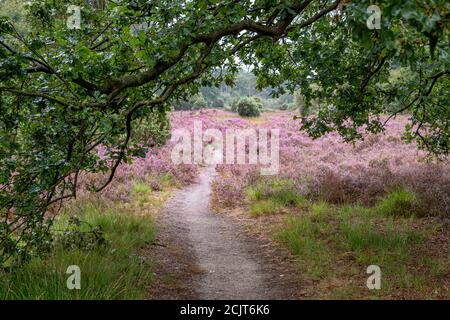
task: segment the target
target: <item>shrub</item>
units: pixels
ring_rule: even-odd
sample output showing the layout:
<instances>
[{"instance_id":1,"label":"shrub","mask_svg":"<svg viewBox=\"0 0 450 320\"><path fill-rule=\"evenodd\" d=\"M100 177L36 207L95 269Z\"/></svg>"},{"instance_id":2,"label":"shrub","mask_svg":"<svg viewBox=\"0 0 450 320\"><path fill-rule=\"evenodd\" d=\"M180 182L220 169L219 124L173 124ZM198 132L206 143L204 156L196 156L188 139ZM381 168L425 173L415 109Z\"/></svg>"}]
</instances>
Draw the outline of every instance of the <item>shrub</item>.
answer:
<instances>
[{"instance_id":1,"label":"shrub","mask_svg":"<svg viewBox=\"0 0 450 320\"><path fill-rule=\"evenodd\" d=\"M142 118L136 123L133 124L132 136L131 138L133 143L140 144L150 147L154 147L163 145L167 140L170 135L170 123L168 117L165 115L159 114L155 112L150 112L146 117Z\"/></svg>"},{"instance_id":2,"label":"shrub","mask_svg":"<svg viewBox=\"0 0 450 320\"><path fill-rule=\"evenodd\" d=\"M174 110L197 110L201 109L206 108L208 107L208 103L204 97L201 93L198 94L190 97L189 99L181 101L177 101L173 106Z\"/></svg>"},{"instance_id":3,"label":"shrub","mask_svg":"<svg viewBox=\"0 0 450 320\"><path fill-rule=\"evenodd\" d=\"M401 216L399 215L408 216L415 214L416 195L409 191L404 189L400 189L389 194L380 201L375 208L376 212L384 215L388 215Z\"/></svg>"},{"instance_id":4,"label":"shrub","mask_svg":"<svg viewBox=\"0 0 450 320\"><path fill-rule=\"evenodd\" d=\"M237 111L240 116L247 117L256 117L260 115L262 107L261 101L259 99L252 97L243 97L245 98L241 98L237 104Z\"/></svg>"},{"instance_id":5,"label":"shrub","mask_svg":"<svg viewBox=\"0 0 450 320\"><path fill-rule=\"evenodd\" d=\"M297 109L301 114L306 113L305 102L304 96L301 94L300 90L296 91L294 93L293 109Z\"/></svg>"},{"instance_id":6,"label":"shrub","mask_svg":"<svg viewBox=\"0 0 450 320\"><path fill-rule=\"evenodd\" d=\"M275 213L283 211L283 208L294 207L303 207L307 206L307 200L294 188L292 181L285 179L277 179L269 183L266 181L260 181L253 186L247 189L246 191L248 199L253 202L250 207L250 215L257 215L271 213Z\"/></svg>"},{"instance_id":7,"label":"shrub","mask_svg":"<svg viewBox=\"0 0 450 320\"><path fill-rule=\"evenodd\" d=\"M210 106L213 108L224 108L225 104L224 100L222 98L218 97L215 99L214 99L210 102Z\"/></svg>"},{"instance_id":8,"label":"shrub","mask_svg":"<svg viewBox=\"0 0 450 320\"><path fill-rule=\"evenodd\" d=\"M238 112L238 104L241 98L242 97L236 97L234 98L233 98L230 104L230 110L233 112Z\"/></svg>"},{"instance_id":9,"label":"shrub","mask_svg":"<svg viewBox=\"0 0 450 320\"><path fill-rule=\"evenodd\" d=\"M73 249L88 250L93 250L101 247L107 244L106 238L105 240L103 229L99 226L94 226L87 222L79 219L77 216L71 216L68 220L66 229L64 230L62 234L56 237L56 243L60 244L64 249L69 250Z\"/></svg>"},{"instance_id":10,"label":"shrub","mask_svg":"<svg viewBox=\"0 0 450 320\"><path fill-rule=\"evenodd\" d=\"M193 99L191 101L192 105L192 109L196 110L199 109L203 109L208 107L208 104L206 100L203 96L204 95L200 94L193 97Z\"/></svg>"}]
</instances>

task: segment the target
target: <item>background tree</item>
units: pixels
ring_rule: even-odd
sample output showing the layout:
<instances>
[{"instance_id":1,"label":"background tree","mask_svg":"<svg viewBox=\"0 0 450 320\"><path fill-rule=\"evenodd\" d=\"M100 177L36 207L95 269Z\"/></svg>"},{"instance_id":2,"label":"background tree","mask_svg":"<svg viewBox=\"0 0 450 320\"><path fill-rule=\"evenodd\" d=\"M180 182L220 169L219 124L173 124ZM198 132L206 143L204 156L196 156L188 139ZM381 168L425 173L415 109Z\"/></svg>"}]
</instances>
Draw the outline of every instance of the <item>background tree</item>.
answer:
<instances>
[{"instance_id":1,"label":"background tree","mask_svg":"<svg viewBox=\"0 0 450 320\"><path fill-rule=\"evenodd\" d=\"M258 88L272 87L273 96L302 89L306 106L316 99L322 101L318 112L302 119L302 127L315 137L335 129L349 141L362 135L357 129L363 125L369 132L381 132L386 121L383 117L387 105L395 110L390 116L409 110L412 123L406 128L407 136L436 155L447 155L449 143L450 54L449 5L447 0L430 0L378 1L382 14L381 29L370 30L367 25L369 1L275 0L199 0L107 1L102 10L86 4L86 0L74 0L69 3L81 7L81 29L67 28L67 0L33 0L28 2L25 34L10 18L0 17L0 212L4 218L0 221L0 263L10 263L13 256L23 259L45 247L50 241L48 230L51 219L45 219L46 210L76 195L78 177L81 172L110 172L103 184L91 187L100 192L113 178L118 165L144 153L144 147L131 139L134 126L143 118L164 116L170 109L170 103L197 94L201 87L232 83L242 63L252 67ZM392 83L389 76L392 68L404 68L410 75ZM100 144L106 148L106 154L101 159L95 150ZM312 82L319 87L315 91L311 87Z\"/></svg>"},{"instance_id":2,"label":"background tree","mask_svg":"<svg viewBox=\"0 0 450 320\"><path fill-rule=\"evenodd\" d=\"M240 116L247 117L256 117L260 115L262 107L262 104L260 99L256 97L243 97L238 100L236 108Z\"/></svg>"},{"instance_id":3,"label":"background tree","mask_svg":"<svg viewBox=\"0 0 450 320\"><path fill-rule=\"evenodd\" d=\"M186 100L176 101L173 104L173 109L176 110L196 110L206 108L208 107L208 103L211 103L211 101L208 101L204 98L202 93L201 92L197 94L190 97Z\"/></svg>"}]
</instances>

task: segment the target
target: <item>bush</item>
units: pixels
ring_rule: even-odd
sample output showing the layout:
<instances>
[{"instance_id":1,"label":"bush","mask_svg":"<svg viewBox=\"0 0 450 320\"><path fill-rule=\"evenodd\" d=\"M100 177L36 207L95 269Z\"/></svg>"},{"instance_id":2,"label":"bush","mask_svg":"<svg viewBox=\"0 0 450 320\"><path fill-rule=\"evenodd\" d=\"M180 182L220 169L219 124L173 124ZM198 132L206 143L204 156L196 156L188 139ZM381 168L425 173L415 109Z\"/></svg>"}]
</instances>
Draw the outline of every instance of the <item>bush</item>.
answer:
<instances>
[{"instance_id":1,"label":"bush","mask_svg":"<svg viewBox=\"0 0 450 320\"><path fill-rule=\"evenodd\" d=\"M143 145L146 147L153 147L162 146L166 142L170 135L170 124L168 118L166 114L158 114L155 112L151 112L147 116L140 119L135 123L133 125L132 135L131 139L132 143Z\"/></svg>"},{"instance_id":2,"label":"bush","mask_svg":"<svg viewBox=\"0 0 450 320\"><path fill-rule=\"evenodd\" d=\"M196 96L191 100L192 105L192 109L196 110L199 109L203 109L208 107L208 104L206 100L203 96L204 95L200 94Z\"/></svg>"},{"instance_id":3,"label":"bush","mask_svg":"<svg viewBox=\"0 0 450 320\"><path fill-rule=\"evenodd\" d=\"M294 97L292 105L290 106L290 110L294 111L298 111L301 115L306 116L308 116L319 111L320 105L320 100L316 99L311 100L309 105L307 102L305 96L300 92L302 91L298 90L294 92ZM313 83L312 88L314 90L319 87L318 86L314 84Z\"/></svg>"},{"instance_id":4,"label":"bush","mask_svg":"<svg viewBox=\"0 0 450 320\"><path fill-rule=\"evenodd\" d=\"M211 106L214 108L223 108L225 107L225 103L223 99L222 98L218 98L213 101Z\"/></svg>"},{"instance_id":5,"label":"bush","mask_svg":"<svg viewBox=\"0 0 450 320\"><path fill-rule=\"evenodd\" d=\"M234 98L233 98L230 104L230 110L233 112L238 112L238 104L241 98L242 97L236 97Z\"/></svg>"},{"instance_id":6,"label":"bush","mask_svg":"<svg viewBox=\"0 0 450 320\"><path fill-rule=\"evenodd\" d=\"M258 99L254 97L243 97L245 98L241 98L237 104L237 111L240 116L247 117L256 117L260 115L262 107L261 101Z\"/></svg>"}]
</instances>

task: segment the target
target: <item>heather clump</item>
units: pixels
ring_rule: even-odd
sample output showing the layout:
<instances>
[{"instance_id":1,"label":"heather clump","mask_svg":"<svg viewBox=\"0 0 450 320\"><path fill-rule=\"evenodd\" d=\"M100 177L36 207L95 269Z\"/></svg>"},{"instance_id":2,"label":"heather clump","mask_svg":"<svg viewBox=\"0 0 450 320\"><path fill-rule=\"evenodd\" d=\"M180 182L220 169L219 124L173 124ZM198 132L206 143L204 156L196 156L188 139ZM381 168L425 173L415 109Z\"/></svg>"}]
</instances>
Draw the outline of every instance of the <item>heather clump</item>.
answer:
<instances>
[{"instance_id":1,"label":"heather clump","mask_svg":"<svg viewBox=\"0 0 450 320\"><path fill-rule=\"evenodd\" d=\"M364 135L364 139L353 144L343 142L338 134L330 133L318 139L312 139L301 131L299 120L293 120L293 112L275 112L262 114L261 121L247 123L247 127L273 129L280 129L280 171L278 175L265 178L271 180L289 179L298 193L312 200L322 200L334 204L358 204L372 206L388 194L403 188L415 194L414 214L419 216L438 215L449 215L450 195L446 190L450 190L450 167L447 159L428 161L425 152L419 151L414 143L407 144L401 137L408 120L406 116L399 116L387 123L385 132L376 135L372 134ZM217 199L223 190L231 190L225 194L233 197L233 201L220 200L223 204L227 203L232 206L246 201L246 191L251 187L256 188L260 177L242 174L241 165L218 165L219 176L216 180L214 192L218 192ZM258 173L253 165L252 169L246 168L247 172L252 171ZM227 121L228 126L233 126L234 121ZM227 118L222 113L222 118Z\"/></svg>"}]
</instances>

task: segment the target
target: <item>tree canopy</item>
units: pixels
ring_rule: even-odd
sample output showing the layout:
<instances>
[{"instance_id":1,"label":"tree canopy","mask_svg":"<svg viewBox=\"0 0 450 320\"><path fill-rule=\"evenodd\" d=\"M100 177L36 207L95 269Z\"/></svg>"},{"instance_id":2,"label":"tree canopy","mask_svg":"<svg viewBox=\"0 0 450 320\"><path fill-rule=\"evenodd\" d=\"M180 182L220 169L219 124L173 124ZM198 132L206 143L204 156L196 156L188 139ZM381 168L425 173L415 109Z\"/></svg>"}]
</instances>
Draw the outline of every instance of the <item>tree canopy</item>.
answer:
<instances>
[{"instance_id":1,"label":"tree canopy","mask_svg":"<svg viewBox=\"0 0 450 320\"><path fill-rule=\"evenodd\" d=\"M93 190L102 190L112 179L119 164L144 153L145 149L131 139L134 124L140 119L151 117L165 121L170 102L196 94L201 87L232 83L242 64L252 67L259 88L272 87L277 95L301 89L306 105L320 100L318 112L302 118L302 128L315 137L336 129L348 141L361 137L361 127L370 132L381 132L386 119L383 115L408 111L412 120L405 132L408 139L416 139L419 145L437 156L448 155L449 146L450 56L450 3L446 0L428 0L376 1L382 13L379 28L368 28L371 1L317 0L143 0L129 1L33 0L27 2L25 25L18 26L12 18L0 17L0 212L5 218L0 221L0 260L16 254L23 258L48 242L49 220L43 219L47 209L76 194L79 172L110 172L103 185L92 186ZM69 22L76 18L77 10L68 10L69 5L80 7L80 28ZM101 144L107 152L100 158L96 148ZM395 69L401 75L393 79L392 74ZM14 222L7 219L14 210ZM14 233L21 229L20 238Z\"/></svg>"}]
</instances>

